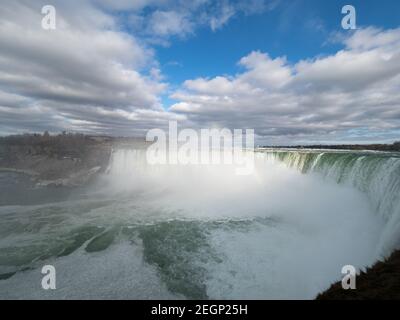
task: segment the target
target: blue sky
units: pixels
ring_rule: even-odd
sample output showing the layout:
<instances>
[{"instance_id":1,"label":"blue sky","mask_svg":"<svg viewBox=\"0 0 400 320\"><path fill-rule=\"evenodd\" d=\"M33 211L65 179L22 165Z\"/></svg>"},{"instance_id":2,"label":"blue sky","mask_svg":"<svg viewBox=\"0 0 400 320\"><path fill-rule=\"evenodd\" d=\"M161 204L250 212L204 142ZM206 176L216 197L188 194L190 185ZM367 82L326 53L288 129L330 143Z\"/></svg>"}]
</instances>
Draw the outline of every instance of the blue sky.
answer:
<instances>
[{"instance_id":1,"label":"blue sky","mask_svg":"<svg viewBox=\"0 0 400 320\"><path fill-rule=\"evenodd\" d=\"M344 16L341 12L343 6L350 4L356 8L358 28L373 26L385 29L395 28L399 26L400 2L395 0L364 0L346 1L338 0L332 1L310 0L280 0L273 9L250 15L238 14L231 18L229 22L221 28L215 31L206 26L199 27L194 33L183 38L176 36L171 39L167 45L155 46L156 54L165 75L172 88L179 87L185 80L201 77L211 78L220 75L233 75L243 70L237 63L242 57L255 50L268 53L272 58L282 56L287 57L288 61L294 64L300 60L332 54L343 48L343 44L335 42L333 38L335 33L352 33L341 28L341 21ZM168 92L162 96L163 105L167 108L176 101L170 98Z\"/></svg>"},{"instance_id":2,"label":"blue sky","mask_svg":"<svg viewBox=\"0 0 400 320\"><path fill-rule=\"evenodd\" d=\"M333 32L342 32L341 23L343 15L340 9L350 1L293 0L281 0L273 10L251 15L239 14L231 19L223 28L213 31L206 26L199 28L194 34L182 39L174 36L168 47L156 46L157 56L169 81L177 86L187 79L202 77L212 77L222 74L233 74L241 70L236 64L242 57L255 50L269 53L271 57L286 56L290 62L294 63L300 60L333 53L344 46L328 41ZM400 2L395 0L359 0L350 2L357 9L357 24L359 28L366 26L373 26L385 28L394 28L399 26L400 18Z\"/></svg>"},{"instance_id":3,"label":"blue sky","mask_svg":"<svg viewBox=\"0 0 400 320\"><path fill-rule=\"evenodd\" d=\"M49 131L55 133L62 131L129 136L144 135L151 128L167 128L169 121L178 121L180 128L204 128L255 129L257 141L262 144L285 144L390 142L400 139L400 2L393 0L324 1L320 0L90 0L73 1L52 0L57 19L56 28L50 31L42 28L42 7L49 4L46 0L4 0L0 9L0 93L0 134ZM349 4L356 8L357 30L345 30L341 28L342 7Z\"/></svg>"}]
</instances>

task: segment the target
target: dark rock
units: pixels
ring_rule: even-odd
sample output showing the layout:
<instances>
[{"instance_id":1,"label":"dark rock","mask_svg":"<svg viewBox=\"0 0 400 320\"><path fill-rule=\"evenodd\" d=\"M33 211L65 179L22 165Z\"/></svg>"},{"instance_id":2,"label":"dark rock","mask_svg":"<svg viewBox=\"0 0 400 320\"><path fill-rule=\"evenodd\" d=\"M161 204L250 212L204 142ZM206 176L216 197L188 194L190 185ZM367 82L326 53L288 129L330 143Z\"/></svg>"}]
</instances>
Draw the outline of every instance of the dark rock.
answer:
<instances>
[{"instance_id":1,"label":"dark rock","mask_svg":"<svg viewBox=\"0 0 400 320\"><path fill-rule=\"evenodd\" d=\"M352 290L345 290L342 288L341 281L334 284L326 291L318 295L316 299L319 300L356 300L375 299L385 300L400 299L400 251L395 251L389 258L384 261L377 262L375 265L358 275L356 279L356 289Z\"/></svg>"}]
</instances>

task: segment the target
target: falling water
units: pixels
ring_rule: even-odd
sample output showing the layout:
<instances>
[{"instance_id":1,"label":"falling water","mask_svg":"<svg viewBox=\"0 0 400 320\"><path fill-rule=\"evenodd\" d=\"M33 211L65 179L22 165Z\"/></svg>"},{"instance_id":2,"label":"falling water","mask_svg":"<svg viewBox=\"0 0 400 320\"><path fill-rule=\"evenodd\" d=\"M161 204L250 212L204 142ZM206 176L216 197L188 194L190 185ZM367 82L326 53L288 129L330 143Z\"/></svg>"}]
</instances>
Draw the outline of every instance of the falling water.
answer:
<instances>
[{"instance_id":1,"label":"falling water","mask_svg":"<svg viewBox=\"0 0 400 320\"><path fill-rule=\"evenodd\" d=\"M394 155L377 153L264 150L256 153L254 172L244 176L235 174L235 166L213 165L148 165L144 150L120 149L113 153L107 172L93 185L66 200L34 205L0 206L0 298L163 298L230 299L265 298L312 298L341 277L341 266L351 264L362 270L398 246L399 186L400 159ZM55 265L57 272L57 290L45 291L40 288L41 268L45 264Z\"/></svg>"}]
</instances>

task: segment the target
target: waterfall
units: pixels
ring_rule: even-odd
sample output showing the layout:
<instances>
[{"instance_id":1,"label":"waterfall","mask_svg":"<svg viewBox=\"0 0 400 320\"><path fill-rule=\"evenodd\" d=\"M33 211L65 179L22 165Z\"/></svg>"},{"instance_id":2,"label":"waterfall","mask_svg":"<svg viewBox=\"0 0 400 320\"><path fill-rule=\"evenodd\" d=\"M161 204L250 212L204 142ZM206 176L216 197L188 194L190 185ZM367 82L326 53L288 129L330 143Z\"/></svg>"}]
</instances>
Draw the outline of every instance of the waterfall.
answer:
<instances>
[{"instance_id":1,"label":"waterfall","mask_svg":"<svg viewBox=\"0 0 400 320\"><path fill-rule=\"evenodd\" d=\"M376 213L384 219L386 223L386 227L380 243L387 252L397 247L400 243L400 155L395 153L373 152L329 151L312 151L308 150L304 151L272 150L266 150L259 153L259 157L264 157L271 160L283 162L287 166L298 170L305 174L317 174L335 181L339 184L351 185L366 194Z\"/></svg>"},{"instance_id":2,"label":"waterfall","mask_svg":"<svg viewBox=\"0 0 400 320\"><path fill-rule=\"evenodd\" d=\"M282 163L288 167L297 170L306 175L316 175L335 182L340 185L350 186L366 194L372 208L379 217L385 221L385 227L378 245L383 256L389 253L400 246L400 155L393 153L373 152L305 150L269 149L256 149L255 166L258 172L268 170L271 164ZM151 166L147 163L145 150L125 149L115 150L112 156L108 172L118 177L119 185L124 178L128 184L135 179L144 183L153 178L160 179L169 179L169 175L173 172L177 175L190 175L190 168L182 166L170 166L167 170L161 165ZM204 175L214 176L208 168L204 168Z\"/></svg>"}]
</instances>

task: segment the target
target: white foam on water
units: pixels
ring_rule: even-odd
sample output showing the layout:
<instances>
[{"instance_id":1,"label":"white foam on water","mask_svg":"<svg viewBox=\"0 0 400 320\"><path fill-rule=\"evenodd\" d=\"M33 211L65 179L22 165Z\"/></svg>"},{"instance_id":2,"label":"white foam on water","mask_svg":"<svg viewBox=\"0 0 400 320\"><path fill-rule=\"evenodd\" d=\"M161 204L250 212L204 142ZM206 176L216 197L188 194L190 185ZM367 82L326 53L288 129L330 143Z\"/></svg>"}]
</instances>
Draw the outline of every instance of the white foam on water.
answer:
<instances>
[{"instance_id":1,"label":"white foam on water","mask_svg":"<svg viewBox=\"0 0 400 320\"><path fill-rule=\"evenodd\" d=\"M183 218L210 220L215 219L242 219L269 218L277 222L270 225L257 225L252 229L241 232L223 229L211 231L210 241L224 262L209 265L208 295L213 298L312 298L319 292L341 277L342 265L351 264L359 268L371 265L380 255L378 246L379 238L384 226L384 220L375 214L365 194L353 188L339 185L332 181L327 181L315 175L304 175L297 171L265 159L257 160L255 173L247 176L235 176L231 167L207 166L169 166L149 167L143 162L137 162L137 155L125 151L115 155L126 160L119 159L110 184L116 190L135 188L149 189L153 196L154 205Z\"/></svg>"},{"instance_id":2,"label":"white foam on water","mask_svg":"<svg viewBox=\"0 0 400 320\"><path fill-rule=\"evenodd\" d=\"M76 202L64 203L61 211L67 220L54 225L53 233L89 223L106 227L134 225L139 228L135 237L140 238L140 226L150 226L178 220L198 223L195 228L187 228L187 233L172 234L164 229L169 225L161 225L167 239L156 239L173 245L167 253L183 258L183 262L172 259L170 263L179 263L179 270L184 270L185 266L197 272L198 281L204 281L207 297L216 299L285 298L311 299L341 277L342 265L351 264L358 268L369 266L382 254L379 242L386 223L382 216L375 214L373 206L366 195L355 188L324 179L318 175L306 175L266 157L257 158L254 173L246 176L235 175L235 166L164 165L152 166L147 164L141 151L119 150L114 153L107 173L100 181L88 201L105 201L103 205L86 207ZM39 288L41 275L38 269L18 273L9 279L0 281L0 297L5 298L125 298L132 299L185 297L181 292L168 286L168 277L174 265L165 270L157 264L157 256L146 260L142 251L152 249L151 237L146 246L139 242L133 243L120 239L105 250L92 253L84 252L83 247L66 257L49 259L58 269L59 288L54 292L47 292ZM190 247L181 253L187 242L197 242L208 250L199 250L192 255ZM197 238L189 232L203 228L200 232L204 237ZM206 275L202 277L202 268L206 269Z\"/></svg>"},{"instance_id":3,"label":"white foam on water","mask_svg":"<svg viewBox=\"0 0 400 320\"><path fill-rule=\"evenodd\" d=\"M54 265L56 272L56 290L44 290L41 286L41 280L45 276L41 274L41 267L18 273L10 279L0 282L1 299L183 299L181 295L171 293L160 280L154 267L144 263L141 248L128 243L119 243L108 248L107 250L95 253L87 253L83 250L79 250L68 256L40 262L44 265L49 264Z\"/></svg>"}]
</instances>

